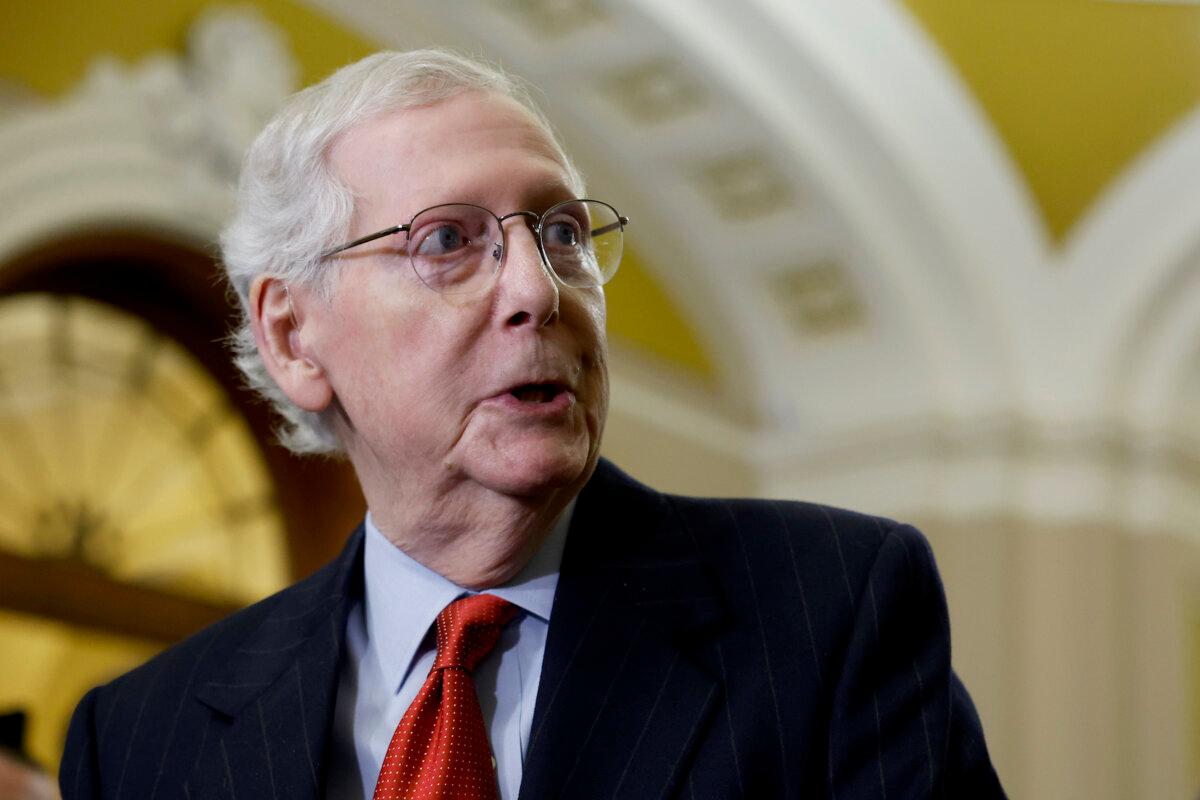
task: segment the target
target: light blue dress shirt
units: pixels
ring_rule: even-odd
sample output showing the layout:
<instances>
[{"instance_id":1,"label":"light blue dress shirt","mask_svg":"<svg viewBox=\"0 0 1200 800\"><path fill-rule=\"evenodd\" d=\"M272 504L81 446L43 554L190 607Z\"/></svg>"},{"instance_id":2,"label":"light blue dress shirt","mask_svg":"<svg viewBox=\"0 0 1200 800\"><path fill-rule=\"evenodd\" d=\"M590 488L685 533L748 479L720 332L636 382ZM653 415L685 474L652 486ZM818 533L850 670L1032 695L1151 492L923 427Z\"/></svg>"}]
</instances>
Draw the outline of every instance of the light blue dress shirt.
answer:
<instances>
[{"instance_id":1,"label":"light blue dress shirt","mask_svg":"<svg viewBox=\"0 0 1200 800\"><path fill-rule=\"evenodd\" d=\"M339 677L326 797L351 800L371 798L386 750L397 725L427 677L436 655L433 623L442 609L456 598L475 593L457 585L406 555L383 536L367 513L364 552L364 598L350 610L346 635L346 654ZM567 532L574 507L573 501L557 520L549 537L522 571L506 585L487 590L521 608L518 617L505 628L493 652L476 669L473 675L496 763L501 800L517 799L529 740L548 627Z\"/></svg>"}]
</instances>

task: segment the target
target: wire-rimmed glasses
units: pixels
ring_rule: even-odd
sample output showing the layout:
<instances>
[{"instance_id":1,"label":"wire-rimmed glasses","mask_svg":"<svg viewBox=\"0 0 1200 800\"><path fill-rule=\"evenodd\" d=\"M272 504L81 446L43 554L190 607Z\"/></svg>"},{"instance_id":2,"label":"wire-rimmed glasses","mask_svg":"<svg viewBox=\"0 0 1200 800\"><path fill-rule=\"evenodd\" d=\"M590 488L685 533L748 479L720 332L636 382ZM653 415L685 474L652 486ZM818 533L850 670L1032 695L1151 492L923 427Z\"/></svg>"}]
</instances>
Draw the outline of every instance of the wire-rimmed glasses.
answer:
<instances>
[{"instance_id":1,"label":"wire-rimmed glasses","mask_svg":"<svg viewBox=\"0 0 1200 800\"><path fill-rule=\"evenodd\" d=\"M460 294L478 291L489 285L503 263L507 244L504 222L514 217L524 217L537 241L543 263L562 285L577 288L600 287L611 279L619 267L623 246L623 228L630 221L609 204L594 199L574 199L555 204L539 215L532 211L516 211L500 216L481 206L462 203L441 204L418 212L409 223L381 230L329 250L321 255L325 258L393 234L406 233L405 251L416 274L428 287L440 293Z\"/></svg>"}]
</instances>

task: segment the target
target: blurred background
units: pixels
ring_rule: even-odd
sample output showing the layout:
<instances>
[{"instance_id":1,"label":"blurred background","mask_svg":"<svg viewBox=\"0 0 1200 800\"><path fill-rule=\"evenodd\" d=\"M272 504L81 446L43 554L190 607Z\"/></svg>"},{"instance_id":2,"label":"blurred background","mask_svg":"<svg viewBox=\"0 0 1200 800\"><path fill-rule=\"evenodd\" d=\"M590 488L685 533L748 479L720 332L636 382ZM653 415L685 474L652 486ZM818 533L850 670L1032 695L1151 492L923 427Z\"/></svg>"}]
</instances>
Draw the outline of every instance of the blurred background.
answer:
<instances>
[{"instance_id":1,"label":"blurred background","mask_svg":"<svg viewBox=\"0 0 1200 800\"><path fill-rule=\"evenodd\" d=\"M932 540L950 597L955 665L975 697L1002 781L1019 798L1185 798L1200 789L1200 4L1079 0L267 0L237 6L199 1L53 0L0 6L0 707L8 750L54 771L70 711L83 692L232 609L306 574L336 551L363 511L345 464L295 460L271 442L267 410L241 389L220 344L230 317L213 256L243 149L287 94L376 49L444 45L497 62L529 80L588 178L589 190L631 216L628 257L608 291L614 398L603 450L631 473L658 488L692 493L783 496L843 505L916 522Z\"/></svg>"}]
</instances>

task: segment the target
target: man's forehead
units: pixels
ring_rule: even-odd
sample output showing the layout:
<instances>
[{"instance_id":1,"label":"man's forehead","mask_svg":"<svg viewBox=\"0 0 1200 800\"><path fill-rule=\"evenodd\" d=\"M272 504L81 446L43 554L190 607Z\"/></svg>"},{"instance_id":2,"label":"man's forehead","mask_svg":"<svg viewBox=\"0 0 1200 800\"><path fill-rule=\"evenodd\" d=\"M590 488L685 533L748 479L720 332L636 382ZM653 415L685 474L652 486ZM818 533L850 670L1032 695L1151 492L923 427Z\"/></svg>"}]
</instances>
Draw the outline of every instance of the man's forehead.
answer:
<instances>
[{"instance_id":1,"label":"man's forehead","mask_svg":"<svg viewBox=\"0 0 1200 800\"><path fill-rule=\"evenodd\" d=\"M345 168L353 171L357 162L403 161L431 156L452 158L455 151L467 149L524 150L541 154L565 167L562 155L545 129L528 109L509 97L494 92L468 91L428 104L382 112L350 128L335 140L330 150L330 162L336 169Z\"/></svg>"}]
</instances>

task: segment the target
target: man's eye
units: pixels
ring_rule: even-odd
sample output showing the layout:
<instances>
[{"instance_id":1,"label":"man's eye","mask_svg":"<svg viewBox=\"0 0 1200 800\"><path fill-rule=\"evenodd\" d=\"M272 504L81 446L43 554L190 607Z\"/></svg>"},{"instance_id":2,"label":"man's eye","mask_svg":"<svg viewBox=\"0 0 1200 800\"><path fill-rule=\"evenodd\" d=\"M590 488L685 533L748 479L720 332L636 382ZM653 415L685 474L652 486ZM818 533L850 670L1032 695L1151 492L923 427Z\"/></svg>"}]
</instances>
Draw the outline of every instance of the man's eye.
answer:
<instances>
[{"instance_id":1,"label":"man's eye","mask_svg":"<svg viewBox=\"0 0 1200 800\"><path fill-rule=\"evenodd\" d=\"M545 246L549 248L572 248L578 246L580 242L580 230L577 222L573 220L557 220L544 226L542 235Z\"/></svg>"},{"instance_id":2,"label":"man's eye","mask_svg":"<svg viewBox=\"0 0 1200 800\"><path fill-rule=\"evenodd\" d=\"M470 241L460 226L449 224L441 224L422 234L414 253L426 256L439 256L455 252L469 245Z\"/></svg>"}]
</instances>

